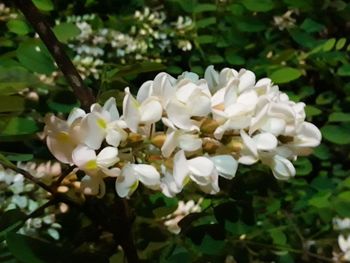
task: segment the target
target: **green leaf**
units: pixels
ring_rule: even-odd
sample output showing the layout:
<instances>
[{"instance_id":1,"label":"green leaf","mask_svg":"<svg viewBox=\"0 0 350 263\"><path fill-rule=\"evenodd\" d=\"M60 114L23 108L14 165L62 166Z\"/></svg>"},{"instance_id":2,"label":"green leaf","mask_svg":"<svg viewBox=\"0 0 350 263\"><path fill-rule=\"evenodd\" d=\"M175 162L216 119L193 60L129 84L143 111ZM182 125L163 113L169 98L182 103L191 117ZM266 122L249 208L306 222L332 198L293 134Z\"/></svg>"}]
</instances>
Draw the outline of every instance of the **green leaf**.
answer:
<instances>
[{"instance_id":1,"label":"green leaf","mask_svg":"<svg viewBox=\"0 0 350 263\"><path fill-rule=\"evenodd\" d=\"M196 21L196 26L198 29L203 28L205 28L211 25L216 24L216 18L214 17L211 17L202 19Z\"/></svg>"},{"instance_id":2,"label":"green leaf","mask_svg":"<svg viewBox=\"0 0 350 263\"><path fill-rule=\"evenodd\" d=\"M327 52L328 51L332 50L336 42L336 39L334 38L330 38L332 39L329 39L325 42L323 46L323 50Z\"/></svg>"},{"instance_id":3,"label":"green leaf","mask_svg":"<svg viewBox=\"0 0 350 263\"><path fill-rule=\"evenodd\" d=\"M313 155L314 155L318 158L322 160L326 160L331 158L331 153L329 149L325 144L322 144L315 148L314 152L313 150Z\"/></svg>"},{"instance_id":4,"label":"green leaf","mask_svg":"<svg viewBox=\"0 0 350 263\"><path fill-rule=\"evenodd\" d=\"M30 32L30 28L25 21L17 19L12 19L14 20L10 20L7 22L7 26L10 32L12 32L18 35L25 35Z\"/></svg>"},{"instance_id":5,"label":"green leaf","mask_svg":"<svg viewBox=\"0 0 350 263\"><path fill-rule=\"evenodd\" d=\"M336 112L334 112L329 115L328 120L330 122L350 122L350 113Z\"/></svg>"},{"instance_id":6,"label":"green leaf","mask_svg":"<svg viewBox=\"0 0 350 263\"><path fill-rule=\"evenodd\" d=\"M43 11L50 11L54 9L54 6L51 0L33 0L33 2L36 6L39 9Z\"/></svg>"},{"instance_id":7,"label":"green leaf","mask_svg":"<svg viewBox=\"0 0 350 263\"><path fill-rule=\"evenodd\" d=\"M26 214L24 213L19 209L12 209L7 211L0 216L0 242L4 240L7 234L11 232L16 231L22 226L23 222L23 221L26 217Z\"/></svg>"},{"instance_id":8,"label":"green leaf","mask_svg":"<svg viewBox=\"0 0 350 263\"><path fill-rule=\"evenodd\" d=\"M35 86L38 84L38 80L34 75L24 68L19 66L3 66L5 67L0 67L0 94L3 95L9 95L16 94L21 91L31 86Z\"/></svg>"},{"instance_id":9,"label":"green leaf","mask_svg":"<svg viewBox=\"0 0 350 263\"><path fill-rule=\"evenodd\" d=\"M304 157L303 159L302 157L298 159L294 163L296 170L296 175L299 176L305 176L311 173L312 171L312 164L309 159Z\"/></svg>"},{"instance_id":10,"label":"green leaf","mask_svg":"<svg viewBox=\"0 0 350 263\"><path fill-rule=\"evenodd\" d=\"M54 32L59 41L64 42L62 43L67 43L67 41L79 35L81 31L80 30L75 24L71 23L61 23L57 25L53 28L53 30Z\"/></svg>"},{"instance_id":11,"label":"green leaf","mask_svg":"<svg viewBox=\"0 0 350 263\"><path fill-rule=\"evenodd\" d=\"M73 93L73 92L66 90L62 91L61 91L53 93L51 95L47 102L48 105L51 110L56 112L65 113L70 113L73 108L75 107L79 107L79 104L76 99Z\"/></svg>"},{"instance_id":12,"label":"green leaf","mask_svg":"<svg viewBox=\"0 0 350 263\"><path fill-rule=\"evenodd\" d=\"M294 68L288 67L284 67L286 68L281 68L273 72L270 76L270 77L274 83L278 84L283 83L287 83L297 79L301 76L301 74L300 70Z\"/></svg>"},{"instance_id":13,"label":"green leaf","mask_svg":"<svg viewBox=\"0 0 350 263\"><path fill-rule=\"evenodd\" d=\"M225 53L225 57L226 61L233 65L243 65L245 62L245 58L237 54L237 52L231 49L227 49Z\"/></svg>"},{"instance_id":14,"label":"green leaf","mask_svg":"<svg viewBox=\"0 0 350 263\"><path fill-rule=\"evenodd\" d=\"M7 159L4 155L0 153L0 163L9 167L9 168L16 169L16 165L15 165Z\"/></svg>"},{"instance_id":15,"label":"green leaf","mask_svg":"<svg viewBox=\"0 0 350 263\"><path fill-rule=\"evenodd\" d=\"M237 29L243 32L252 32L250 33L259 32L265 30L266 26L263 24L261 20L260 21L255 19L249 19L245 20L240 20L236 22Z\"/></svg>"},{"instance_id":16,"label":"green leaf","mask_svg":"<svg viewBox=\"0 0 350 263\"><path fill-rule=\"evenodd\" d=\"M202 36L198 36L196 40L199 44L208 44L216 42L216 38L214 36L210 35L200 35Z\"/></svg>"},{"instance_id":17,"label":"green leaf","mask_svg":"<svg viewBox=\"0 0 350 263\"><path fill-rule=\"evenodd\" d=\"M0 138L4 136L8 136L27 135L32 134L38 131L38 127L36 123L32 118L18 117L12 117L7 123L2 131L0 131Z\"/></svg>"},{"instance_id":18,"label":"green leaf","mask_svg":"<svg viewBox=\"0 0 350 263\"><path fill-rule=\"evenodd\" d=\"M194 9L193 13L199 13L211 11L215 11L217 10L217 6L214 4L197 4Z\"/></svg>"},{"instance_id":19,"label":"green leaf","mask_svg":"<svg viewBox=\"0 0 350 263\"><path fill-rule=\"evenodd\" d=\"M307 116L310 117L317 116L321 114L322 112L321 110L316 107L315 107L311 105L306 105L305 110Z\"/></svg>"},{"instance_id":20,"label":"green leaf","mask_svg":"<svg viewBox=\"0 0 350 263\"><path fill-rule=\"evenodd\" d=\"M197 1L195 0L178 0L174 1L177 2L185 12L192 13L194 10L197 4Z\"/></svg>"},{"instance_id":21,"label":"green leaf","mask_svg":"<svg viewBox=\"0 0 350 263\"><path fill-rule=\"evenodd\" d=\"M271 10L274 8L274 4L272 0L243 0L242 3L248 10L255 12L266 12Z\"/></svg>"},{"instance_id":22,"label":"green leaf","mask_svg":"<svg viewBox=\"0 0 350 263\"><path fill-rule=\"evenodd\" d=\"M34 156L33 154L25 153L6 152L5 152L0 152L2 154L6 156L9 161L16 161L14 162L23 161L28 161L32 160Z\"/></svg>"},{"instance_id":23,"label":"green leaf","mask_svg":"<svg viewBox=\"0 0 350 263\"><path fill-rule=\"evenodd\" d=\"M68 253L59 247L57 247L52 244L27 236L15 233L11 233L7 235L6 241L9 249L11 253L15 256L18 261L25 263L41 263L50 262L54 263L63 262L74 262L74 260L69 258L69 253Z\"/></svg>"},{"instance_id":24,"label":"green leaf","mask_svg":"<svg viewBox=\"0 0 350 263\"><path fill-rule=\"evenodd\" d=\"M216 55L208 55L208 59L210 63L215 64L221 63L225 61L224 60L222 56L218 55L214 54Z\"/></svg>"},{"instance_id":25,"label":"green leaf","mask_svg":"<svg viewBox=\"0 0 350 263\"><path fill-rule=\"evenodd\" d=\"M199 248L200 251L205 254L210 255L219 255L221 254L225 244L226 243L222 240L217 240L213 239L210 235L205 235L203 239Z\"/></svg>"},{"instance_id":26,"label":"green leaf","mask_svg":"<svg viewBox=\"0 0 350 263\"><path fill-rule=\"evenodd\" d=\"M272 239L274 244L281 245L285 245L287 241L287 237L286 236L280 229L276 228L275 228L268 231Z\"/></svg>"},{"instance_id":27,"label":"green leaf","mask_svg":"<svg viewBox=\"0 0 350 263\"><path fill-rule=\"evenodd\" d=\"M307 18L303 21L303 22L300 27L302 29L308 33L320 32L321 31L325 28L324 25L321 24L314 21L314 20Z\"/></svg>"},{"instance_id":28,"label":"green leaf","mask_svg":"<svg viewBox=\"0 0 350 263\"><path fill-rule=\"evenodd\" d=\"M346 43L346 38L341 38L337 41L335 49L338 50L342 49L345 45Z\"/></svg>"},{"instance_id":29,"label":"green leaf","mask_svg":"<svg viewBox=\"0 0 350 263\"><path fill-rule=\"evenodd\" d=\"M317 208L325 208L330 207L329 197L333 194L332 193L331 191L321 191L317 193L310 199L309 200L309 204Z\"/></svg>"},{"instance_id":30,"label":"green leaf","mask_svg":"<svg viewBox=\"0 0 350 263\"><path fill-rule=\"evenodd\" d=\"M180 246L176 246L176 247L173 251L171 255L171 256L166 259L166 263L179 263L177 262L186 263L190 263L190 254L184 247Z\"/></svg>"},{"instance_id":31,"label":"green leaf","mask_svg":"<svg viewBox=\"0 0 350 263\"><path fill-rule=\"evenodd\" d=\"M342 76L350 76L350 64L345 64L338 68L337 73L337 75Z\"/></svg>"},{"instance_id":32,"label":"green leaf","mask_svg":"<svg viewBox=\"0 0 350 263\"><path fill-rule=\"evenodd\" d=\"M51 74L56 68L51 57L42 50L44 49L41 45L31 42L25 42L20 44L16 52L17 57L21 64L29 70L39 73L44 74Z\"/></svg>"},{"instance_id":33,"label":"green leaf","mask_svg":"<svg viewBox=\"0 0 350 263\"><path fill-rule=\"evenodd\" d=\"M321 128L321 130L322 134L325 139L333 143L342 145L345 144L350 144L350 135L349 137L350 131L350 126L342 125L337 125L339 126L333 125L326 125Z\"/></svg>"},{"instance_id":34,"label":"green leaf","mask_svg":"<svg viewBox=\"0 0 350 263\"><path fill-rule=\"evenodd\" d=\"M19 96L0 96L0 102L1 100L0 107L0 113L7 112L20 112L24 110L25 106L25 101L23 97Z\"/></svg>"}]
</instances>

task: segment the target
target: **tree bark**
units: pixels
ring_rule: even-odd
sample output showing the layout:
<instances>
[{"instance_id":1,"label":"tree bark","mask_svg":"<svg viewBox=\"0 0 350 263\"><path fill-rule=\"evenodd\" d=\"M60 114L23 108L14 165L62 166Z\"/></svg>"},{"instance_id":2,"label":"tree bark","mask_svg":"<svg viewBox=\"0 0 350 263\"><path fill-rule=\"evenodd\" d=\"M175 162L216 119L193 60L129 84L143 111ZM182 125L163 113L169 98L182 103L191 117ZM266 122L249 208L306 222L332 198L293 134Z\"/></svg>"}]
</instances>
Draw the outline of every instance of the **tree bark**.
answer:
<instances>
[{"instance_id":1,"label":"tree bark","mask_svg":"<svg viewBox=\"0 0 350 263\"><path fill-rule=\"evenodd\" d=\"M57 65L64 75L66 79L72 88L75 95L80 102L83 109L88 110L91 104L95 102L94 96L89 88L85 87L82 79L77 70L65 52L62 44L60 43L51 29L50 26L44 17L34 5L31 0L14 0L15 4L21 11L26 18L36 31L54 59Z\"/></svg>"},{"instance_id":2,"label":"tree bark","mask_svg":"<svg viewBox=\"0 0 350 263\"><path fill-rule=\"evenodd\" d=\"M88 111L90 107L96 100L91 90L84 85L83 81L75 67L65 52L63 46L58 40L51 29L49 24L46 22L44 17L30 0L14 0L14 2L24 15L36 31L47 48L72 88L75 95L80 102L82 108ZM133 221L127 201L118 197L112 207L107 207L100 199L94 198L88 198L86 204L81 208L85 213L108 231L113 233L115 241L122 246L126 258L129 263L135 263L139 262L137 251L132 235L132 221Z\"/></svg>"}]
</instances>

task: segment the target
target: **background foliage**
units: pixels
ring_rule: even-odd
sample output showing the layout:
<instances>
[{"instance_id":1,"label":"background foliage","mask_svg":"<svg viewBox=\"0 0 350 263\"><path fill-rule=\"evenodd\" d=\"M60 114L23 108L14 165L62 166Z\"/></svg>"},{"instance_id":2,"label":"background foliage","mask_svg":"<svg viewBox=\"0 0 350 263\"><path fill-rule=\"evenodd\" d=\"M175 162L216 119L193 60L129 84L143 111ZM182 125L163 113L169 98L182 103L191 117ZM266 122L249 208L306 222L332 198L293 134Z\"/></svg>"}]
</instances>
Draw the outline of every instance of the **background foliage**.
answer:
<instances>
[{"instance_id":1,"label":"background foliage","mask_svg":"<svg viewBox=\"0 0 350 263\"><path fill-rule=\"evenodd\" d=\"M207 66L212 64L218 69L229 67L250 69L260 77L268 76L295 100L306 102L307 119L320 127L323 135L323 142L310 157L296 160L297 177L287 182L277 182L266 168L258 165L247 168L241 165L235 179L222 187L221 193L216 196L206 196L191 189L172 200L144 189L132 196L131 202L136 214L133 231L141 259L147 262L322 262L340 260L342 255L336 242L340 232L334 224L335 218L350 218L349 146L350 142L350 41L350 4L341 0L224 0L217 1L183 0L161 1L157 0L107 1L86 0L72 1L34 0L35 5L46 14L57 36L67 46L67 51L82 74L87 84L98 96L99 101L104 101L110 96L118 96L127 85L135 91L145 81L153 78L161 70L175 75L187 70L202 74ZM46 49L22 16L9 2L4 6L0 5L0 153L11 161L40 163L53 159L38 133L43 129L43 118L47 112L65 115L78 103ZM37 205L29 209L29 201L38 202L38 189L15 191L7 186L15 183L4 180L0 170L1 186L0 240L7 240L1 243L0 262L70 262L84 258L85 262L123 262L122 252L116 248L110 236L72 207L65 213L61 213L58 206L54 209L45 210L44 217L55 212L57 225L40 224L34 232L23 231L22 222ZM188 215L180 221L181 233L177 235L170 233L164 223L164 218L175 210L180 200L197 200L201 199L201 212ZM19 197L27 198L28 207L18 201ZM15 232L22 227L21 233Z\"/></svg>"}]
</instances>

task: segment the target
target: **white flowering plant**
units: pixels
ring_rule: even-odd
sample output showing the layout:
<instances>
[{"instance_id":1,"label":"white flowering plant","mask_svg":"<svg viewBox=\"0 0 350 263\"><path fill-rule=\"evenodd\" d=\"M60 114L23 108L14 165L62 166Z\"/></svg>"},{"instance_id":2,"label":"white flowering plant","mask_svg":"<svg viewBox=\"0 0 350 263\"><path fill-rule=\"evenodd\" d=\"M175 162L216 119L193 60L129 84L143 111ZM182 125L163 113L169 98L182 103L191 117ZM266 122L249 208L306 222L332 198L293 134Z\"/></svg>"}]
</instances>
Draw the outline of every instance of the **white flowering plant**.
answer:
<instances>
[{"instance_id":1,"label":"white flowering plant","mask_svg":"<svg viewBox=\"0 0 350 263\"><path fill-rule=\"evenodd\" d=\"M275 178L281 180L287 180L295 176L295 169L292 163L299 155L306 156L321 142L321 134L318 128L305 120L304 102L295 103L268 78L264 78L257 81L254 73L245 69L238 71L227 67L218 72L212 66L208 66L203 79L193 72L185 72L176 78L166 73L159 73L155 78L142 84L135 98L130 92L130 88L126 88L122 108L122 114L119 114L115 98L111 97L102 105L96 103L91 106L90 113L75 107L65 121L53 115L47 115L45 119L45 132L48 147L55 158L65 164L74 165L85 174L80 181L81 191L87 195L104 196L106 188L104 178L110 177L115 178L115 190L120 197L130 197L137 188L140 182L149 189L161 191L165 196L172 197L179 193L190 182L195 183L204 193L215 194L220 191L219 176L229 180L234 178L239 165L251 165L259 161L270 167Z\"/></svg>"},{"instance_id":2,"label":"white flowering plant","mask_svg":"<svg viewBox=\"0 0 350 263\"><path fill-rule=\"evenodd\" d=\"M350 262L349 235L350 201L348 173L349 139L349 44L346 37L349 5L346 1L230 0L211 1L207 0L139 1L70 1L32 0L40 14L27 6L31 1L4 1L0 5L0 110L0 261L43 262L148 262ZM49 34L51 26L55 35Z\"/></svg>"}]
</instances>

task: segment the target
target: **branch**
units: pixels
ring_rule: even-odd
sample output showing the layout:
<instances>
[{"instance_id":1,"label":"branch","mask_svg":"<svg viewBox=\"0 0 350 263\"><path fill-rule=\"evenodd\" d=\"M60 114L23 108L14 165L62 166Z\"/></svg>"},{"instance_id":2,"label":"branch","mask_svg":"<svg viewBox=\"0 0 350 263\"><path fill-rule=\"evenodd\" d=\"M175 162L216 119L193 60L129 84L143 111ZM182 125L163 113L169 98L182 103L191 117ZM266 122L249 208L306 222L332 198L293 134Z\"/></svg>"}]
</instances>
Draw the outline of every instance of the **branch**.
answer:
<instances>
[{"instance_id":1,"label":"branch","mask_svg":"<svg viewBox=\"0 0 350 263\"><path fill-rule=\"evenodd\" d=\"M75 95L81 103L81 107L86 110L89 109L90 105L96 101L90 89L85 86L82 79L79 74L75 67L65 52L62 44L58 40L43 16L35 6L31 0L13 0L17 6L39 35L41 39L49 51L68 82L72 88Z\"/></svg>"},{"instance_id":2,"label":"branch","mask_svg":"<svg viewBox=\"0 0 350 263\"><path fill-rule=\"evenodd\" d=\"M1 163L4 167L12 170L20 174L21 174L27 179L31 181L42 188L48 192L52 194L54 194L54 190L49 186L44 183L37 178L32 175L29 172L14 165L10 165L6 163Z\"/></svg>"}]
</instances>

